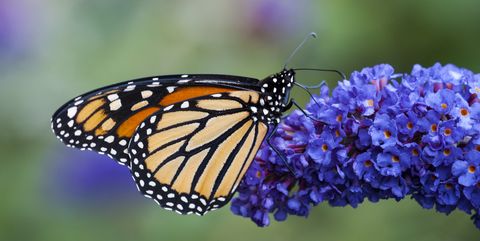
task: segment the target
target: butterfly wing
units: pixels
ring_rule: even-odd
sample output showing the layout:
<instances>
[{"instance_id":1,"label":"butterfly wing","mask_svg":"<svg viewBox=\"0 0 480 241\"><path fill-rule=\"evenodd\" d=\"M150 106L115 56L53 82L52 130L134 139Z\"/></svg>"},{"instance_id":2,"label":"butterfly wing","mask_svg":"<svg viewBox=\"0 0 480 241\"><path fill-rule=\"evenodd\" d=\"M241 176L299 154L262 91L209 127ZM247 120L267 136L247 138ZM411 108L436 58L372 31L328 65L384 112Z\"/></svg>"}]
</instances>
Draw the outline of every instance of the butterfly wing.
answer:
<instances>
[{"instance_id":1,"label":"butterfly wing","mask_svg":"<svg viewBox=\"0 0 480 241\"><path fill-rule=\"evenodd\" d=\"M131 171L139 189L145 196L152 198L164 208L184 214L194 213L202 215L211 210L216 209L226 204L232 196L259 148L268 130L267 125L256 119L251 107L257 105L259 93L251 91L232 91L224 93L195 98L167 106L156 112L142 122L131 140L129 146L129 151L132 162Z\"/></svg>"},{"instance_id":2,"label":"butterfly wing","mask_svg":"<svg viewBox=\"0 0 480 241\"><path fill-rule=\"evenodd\" d=\"M165 107L178 102L205 95L219 93L241 89L255 90L258 80L244 77L223 75L172 75L170 76L148 77L116 84L92 91L71 100L56 111L52 118L52 128L57 137L68 146L81 149L92 150L109 156L124 165L130 165L127 146L136 128L144 119Z\"/></svg>"}]
</instances>

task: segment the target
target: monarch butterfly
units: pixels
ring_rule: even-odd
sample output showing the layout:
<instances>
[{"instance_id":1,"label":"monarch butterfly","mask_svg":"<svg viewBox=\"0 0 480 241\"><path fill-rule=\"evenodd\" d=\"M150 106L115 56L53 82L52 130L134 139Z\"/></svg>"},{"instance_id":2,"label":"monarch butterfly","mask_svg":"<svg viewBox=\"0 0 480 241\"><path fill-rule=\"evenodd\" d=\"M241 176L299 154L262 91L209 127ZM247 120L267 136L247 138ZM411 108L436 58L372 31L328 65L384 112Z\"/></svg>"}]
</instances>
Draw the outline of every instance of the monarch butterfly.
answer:
<instances>
[{"instance_id":1,"label":"monarch butterfly","mask_svg":"<svg viewBox=\"0 0 480 241\"><path fill-rule=\"evenodd\" d=\"M147 77L112 85L88 92L66 103L55 112L52 118L52 129L56 136L68 146L85 150L91 150L107 155L121 164L129 167L139 190L147 197L151 198L164 208L183 214L195 213L201 215L225 205L231 198L264 139L270 144L267 134L271 125L275 129L283 113L296 104L290 97L290 90L295 83L295 69L285 69L262 80L240 76L203 74L193 75L189 74Z\"/></svg>"}]
</instances>

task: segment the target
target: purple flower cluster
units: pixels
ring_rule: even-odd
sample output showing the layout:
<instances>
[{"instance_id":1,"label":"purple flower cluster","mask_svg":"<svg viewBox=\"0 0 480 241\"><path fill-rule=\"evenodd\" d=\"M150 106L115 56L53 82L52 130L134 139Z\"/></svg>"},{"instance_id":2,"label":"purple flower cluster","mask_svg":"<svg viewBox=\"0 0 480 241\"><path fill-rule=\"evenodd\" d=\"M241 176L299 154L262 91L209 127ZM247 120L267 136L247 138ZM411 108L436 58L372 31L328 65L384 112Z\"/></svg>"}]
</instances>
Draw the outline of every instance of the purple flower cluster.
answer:
<instances>
[{"instance_id":1,"label":"purple flower cluster","mask_svg":"<svg viewBox=\"0 0 480 241\"><path fill-rule=\"evenodd\" d=\"M291 173L280 158L266 145L262 146L256 158L238 189L239 194L232 202L231 210L235 214L250 218L259 226L269 226L271 212L276 221L283 221L290 215L307 216L311 207L325 201L334 206L349 206L356 207L366 199L374 203L381 199L393 198L399 201L409 195L423 207L429 209L435 207L437 211L447 214L457 208L471 215L476 227L480 227L480 75L452 65L434 65L428 69L416 64L410 74L395 74L391 66L383 64L351 74L350 80L343 80L330 94L327 86L322 87L319 95L315 97L318 104L311 100L306 109L313 117L323 122L316 122L296 111L286 117L274 135L274 145L283 152L295 174Z\"/></svg>"}]
</instances>

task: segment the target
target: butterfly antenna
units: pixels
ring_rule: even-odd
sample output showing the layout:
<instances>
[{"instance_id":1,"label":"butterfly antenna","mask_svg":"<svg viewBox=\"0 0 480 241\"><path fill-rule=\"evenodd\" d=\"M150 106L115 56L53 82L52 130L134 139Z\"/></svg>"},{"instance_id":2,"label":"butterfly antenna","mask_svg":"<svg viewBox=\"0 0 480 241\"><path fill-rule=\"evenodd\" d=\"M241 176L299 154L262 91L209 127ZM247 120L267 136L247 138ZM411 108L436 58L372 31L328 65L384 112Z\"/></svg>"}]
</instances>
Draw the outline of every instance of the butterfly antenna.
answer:
<instances>
[{"instance_id":1,"label":"butterfly antenna","mask_svg":"<svg viewBox=\"0 0 480 241\"><path fill-rule=\"evenodd\" d=\"M286 69L287 66L290 61L293 57L298 51L306 42L311 37L316 38L317 36L315 32L310 32L312 33L307 34L303 40L293 51L287 59L284 64L283 69Z\"/></svg>"},{"instance_id":2,"label":"butterfly antenna","mask_svg":"<svg viewBox=\"0 0 480 241\"><path fill-rule=\"evenodd\" d=\"M295 82L294 81L294 85L295 85L299 87L305 91L307 92L310 97L319 108L321 108L320 102L319 104L316 99L313 95L308 89L307 87ZM325 83L326 82L322 81L319 86L320 88L323 85L325 85Z\"/></svg>"}]
</instances>

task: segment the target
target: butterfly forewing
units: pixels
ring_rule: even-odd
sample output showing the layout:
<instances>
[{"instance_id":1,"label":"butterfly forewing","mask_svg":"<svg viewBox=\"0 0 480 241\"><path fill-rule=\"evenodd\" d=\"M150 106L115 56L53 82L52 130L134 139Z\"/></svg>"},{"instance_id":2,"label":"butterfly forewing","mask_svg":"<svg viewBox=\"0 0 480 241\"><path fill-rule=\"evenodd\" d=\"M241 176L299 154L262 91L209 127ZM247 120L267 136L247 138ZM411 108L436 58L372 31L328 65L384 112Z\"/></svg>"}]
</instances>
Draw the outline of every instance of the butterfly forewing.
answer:
<instances>
[{"instance_id":1,"label":"butterfly forewing","mask_svg":"<svg viewBox=\"0 0 480 241\"><path fill-rule=\"evenodd\" d=\"M142 122L130 142L129 151L132 162L132 172L139 188L144 195L152 198L163 207L184 214L194 213L202 215L208 211L223 206L229 201L255 155L267 132L267 125L257 120L252 113L251 106L255 106L259 99L259 94L252 91L229 91L191 99L167 106L152 115Z\"/></svg>"},{"instance_id":2,"label":"butterfly forewing","mask_svg":"<svg viewBox=\"0 0 480 241\"><path fill-rule=\"evenodd\" d=\"M52 117L52 128L57 137L68 146L82 149L93 150L102 154L106 154L118 161L120 164L129 165L130 161L127 149L127 144L138 125L145 119L162 108L181 101L202 96L234 90L238 88L254 88L256 80L250 78L218 75L176 75L174 76L150 77L122 83L89 92L70 101L60 108Z\"/></svg>"}]
</instances>

